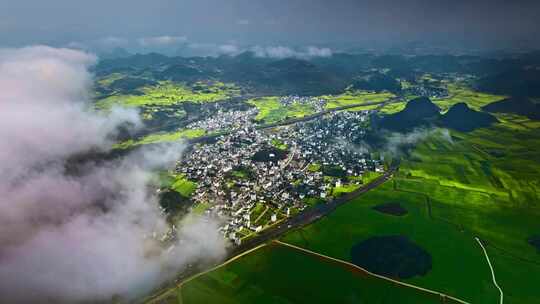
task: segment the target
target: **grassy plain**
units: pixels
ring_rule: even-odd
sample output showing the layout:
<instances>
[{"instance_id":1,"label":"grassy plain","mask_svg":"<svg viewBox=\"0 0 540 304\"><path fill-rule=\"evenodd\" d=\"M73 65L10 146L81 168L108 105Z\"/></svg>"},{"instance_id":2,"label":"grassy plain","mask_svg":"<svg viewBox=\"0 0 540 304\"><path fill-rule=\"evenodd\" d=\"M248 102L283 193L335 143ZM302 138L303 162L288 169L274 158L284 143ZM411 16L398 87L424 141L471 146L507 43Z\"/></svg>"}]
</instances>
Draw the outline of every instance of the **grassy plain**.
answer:
<instances>
[{"instance_id":1,"label":"grassy plain","mask_svg":"<svg viewBox=\"0 0 540 304\"><path fill-rule=\"evenodd\" d=\"M240 258L234 262L186 283L169 297L169 303L217 303L221 304L234 303L365 303L418 303L440 303L440 297L422 293L407 287L397 286L392 283L357 272L334 263L329 262L281 245L269 245Z\"/></svg>"},{"instance_id":2,"label":"grassy plain","mask_svg":"<svg viewBox=\"0 0 540 304\"><path fill-rule=\"evenodd\" d=\"M470 236L460 231L453 226L442 221L436 221L430 218L427 209L426 197L420 194L413 194L393 189L393 183L389 182L380 187L375 189L339 208L335 212L311 225L291 232L284 237L284 241L321 253L344 260L351 261L351 248L356 244L373 236L390 235L405 235L431 254L433 261L433 269L425 276L410 279L406 282L439 291L475 303L488 303L494 301L497 295L496 291L490 283L489 269L485 263L479 247ZM402 217L398 217L382 214L372 209L376 205L391 202L398 202L408 210L408 214ZM464 277L465 268L467 273Z\"/></svg>"},{"instance_id":3,"label":"grassy plain","mask_svg":"<svg viewBox=\"0 0 540 304\"><path fill-rule=\"evenodd\" d=\"M505 292L507 303L536 303L540 297L540 291L529 282L540 281L540 254L526 241L529 237L540 232L540 161L540 130L535 122L513 115L498 115L500 123L488 129L480 129L470 133L452 132L452 142L439 139L431 139L417 147L410 158L402 163L396 183L398 189L424 194L430 197L433 207L433 216L450 222L473 235L477 235L487 242L487 250L491 254L498 280Z\"/></svg>"}]
</instances>

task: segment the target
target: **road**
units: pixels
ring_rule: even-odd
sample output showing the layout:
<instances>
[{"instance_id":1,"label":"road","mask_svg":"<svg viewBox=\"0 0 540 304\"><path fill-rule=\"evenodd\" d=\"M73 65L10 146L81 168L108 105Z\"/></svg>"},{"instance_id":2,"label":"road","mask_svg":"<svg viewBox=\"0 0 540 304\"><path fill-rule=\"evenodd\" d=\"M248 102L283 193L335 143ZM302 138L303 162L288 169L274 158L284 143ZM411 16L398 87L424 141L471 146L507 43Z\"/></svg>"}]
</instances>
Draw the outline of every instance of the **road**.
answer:
<instances>
[{"instance_id":1,"label":"road","mask_svg":"<svg viewBox=\"0 0 540 304\"><path fill-rule=\"evenodd\" d=\"M227 261L245 253L254 249L268 242L278 238L285 233L290 230L302 227L308 225L329 214L340 206L357 197L381 185L385 182L389 180L399 167L397 165L392 167L386 172L371 182L361 187L354 191L345 194L327 203L314 206L294 216L289 218L277 225L266 229L261 232L256 236L231 249L226 258ZM160 299L167 293L169 289L181 285L184 280L197 276L201 272L194 269L190 271L186 271L176 278L175 282L166 286L149 298L143 300L144 303L151 302L155 302L156 299ZM211 268L212 270L220 265L212 265Z\"/></svg>"},{"instance_id":2,"label":"road","mask_svg":"<svg viewBox=\"0 0 540 304\"><path fill-rule=\"evenodd\" d=\"M397 167L393 167L378 178L354 191L347 193L340 197L324 204L317 205L287 219L278 225L276 226L265 229L256 236L241 244L232 251L234 256L235 255L270 240L277 238L289 230L308 225L327 215L340 206L364 193L375 188L390 179L392 175L397 169Z\"/></svg>"},{"instance_id":3,"label":"road","mask_svg":"<svg viewBox=\"0 0 540 304\"><path fill-rule=\"evenodd\" d=\"M367 184L362 186L354 191L345 194L324 204L317 205L289 218L275 226L267 228L255 236L244 242L240 245L232 248L227 255L226 260L245 254L245 252L251 251L265 243L279 237L288 231L294 229L308 225L329 214L340 206L353 199L373 189L389 180L398 168L398 164L390 168L384 174ZM291 119L280 122L256 127L258 129L264 129L293 124L299 122L311 120L332 112L356 107L390 103L398 101L398 97L384 101L349 105L331 109L320 112L300 118ZM201 272L194 269L185 271L177 277L173 285L163 286L163 288L154 295L149 298L143 300L143 302L148 302L162 297L165 292L166 294L168 289L179 285L184 280L197 275ZM225 132L217 134L196 138L189 140L187 144L193 144L206 141L211 140L223 135L229 134L231 132ZM218 266L213 265L212 269Z\"/></svg>"},{"instance_id":4,"label":"road","mask_svg":"<svg viewBox=\"0 0 540 304\"><path fill-rule=\"evenodd\" d=\"M297 118L293 118L278 122L256 126L256 129L260 130L265 129L294 124L301 122L312 120L330 113L344 110L357 107L364 106L378 105L383 106L390 103L402 102L401 98L397 97L382 101L372 102L352 104L344 106L334 108ZM193 144L202 142L211 141L221 136L230 134L233 131L226 131L190 139L186 140L189 144Z\"/></svg>"},{"instance_id":5,"label":"road","mask_svg":"<svg viewBox=\"0 0 540 304\"><path fill-rule=\"evenodd\" d=\"M347 267L361 272L370 276L372 276L382 280L388 281L394 284L406 287L415 289L421 292L430 294L438 296L443 302L448 299L458 303L465 304L471 304L465 301L443 293L429 289L410 284L371 272L366 269L359 266L343 260L332 257L297 246L284 242L275 239L274 243L291 248L309 255L315 256L321 258L330 262L337 263Z\"/></svg>"}]
</instances>

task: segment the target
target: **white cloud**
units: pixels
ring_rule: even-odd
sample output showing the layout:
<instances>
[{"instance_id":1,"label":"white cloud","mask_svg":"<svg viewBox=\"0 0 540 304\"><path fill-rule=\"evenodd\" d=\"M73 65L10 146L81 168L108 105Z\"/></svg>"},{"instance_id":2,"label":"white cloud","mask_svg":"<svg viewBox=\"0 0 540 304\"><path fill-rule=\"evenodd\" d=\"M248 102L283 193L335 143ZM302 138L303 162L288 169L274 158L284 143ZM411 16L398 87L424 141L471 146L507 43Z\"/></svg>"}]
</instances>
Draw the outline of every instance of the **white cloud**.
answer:
<instances>
[{"instance_id":1,"label":"white cloud","mask_svg":"<svg viewBox=\"0 0 540 304\"><path fill-rule=\"evenodd\" d=\"M20 49L0 50L0 173L0 244L0 303L44 303L109 302L114 295L128 300L147 292L188 264L200 259L219 259L224 253L224 244L215 223L202 219L193 219L180 230L178 240L166 245L153 238L152 234L161 235L168 230L168 224L158 208L156 193L149 188L152 171L172 165L183 151L183 144L162 146L133 153L124 158L102 163L74 163L72 156L93 151L107 151L111 145L111 139L120 125L140 123L137 112L117 109L106 115L92 112L88 98L88 89L92 81L88 68L97 58L84 52L39 46Z\"/></svg>"},{"instance_id":2,"label":"white cloud","mask_svg":"<svg viewBox=\"0 0 540 304\"><path fill-rule=\"evenodd\" d=\"M332 56L332 52L331 49L327 48L320 48L312 46L311 46L307 48L307 56L310 57L328 57Z\"/></svg>"},{"instance_id":3,"label":"white cloud","mask_svg":"<svg viewBox=\"0 0 540 304\"><path fill-rule=\"evenodd\" d=\"M307 59L315 57L328 57L332 56L332 51L328 48L319 48L314 46L310 46L303 50L296 50L288 47L282 46L256 46L251 48L257 57L268 58L288 58L292 57L297 58Z\"/></svg>"},{"instance_id":4,"label":"white cloud","mask_svg":"<svg viewBox=\"0 0 540 304\"><path fill-rule=\"evenodd\" d=\"M410 132L404 133L391 132L384 134L386 139L386 144L383 150L395 155L399 154L404 150L406 150L424 140L430 137L436 136L441 138L451 143L453 142L450 133L447 129L433 128L417 128Z\"/></svg>"},{"instance_id":5,"label":"white cloud","mask_svg":"<svg viewBox=\"0 0 540 304\"><path fill-rule=\"evenodd\" d=\"M218 48L219 53L227 55L235 55L241 52L240 48L237 46L233 44L226 44L222 45L219 45Z\"/></svg>"},{"instance_id":6,"label":"white cloud","mask_svg":"<svg viewBox=\"0 0 540 304\"><path fill-rule=\"evenodd\" d=\"M140 46L147 47L164 47L177 45L182 44L187 42L187 37L183 36L168 36L167 35L163 36L143 37L138 39L137 40L137 41Z\"/></svg>"},{"instance_id":7,"label":"white cloud","mask_svg":"<svg viewBox=\"0 0 540 304\"><path fill-rule=\"evenodd\" d=\"M96 40L96 44L101 47L103 48L110 49L121 47L127 47L129 43L129 40L125 38L120 37L108 36L110 37L106 37Z\"/></svg>"}]
</instances>

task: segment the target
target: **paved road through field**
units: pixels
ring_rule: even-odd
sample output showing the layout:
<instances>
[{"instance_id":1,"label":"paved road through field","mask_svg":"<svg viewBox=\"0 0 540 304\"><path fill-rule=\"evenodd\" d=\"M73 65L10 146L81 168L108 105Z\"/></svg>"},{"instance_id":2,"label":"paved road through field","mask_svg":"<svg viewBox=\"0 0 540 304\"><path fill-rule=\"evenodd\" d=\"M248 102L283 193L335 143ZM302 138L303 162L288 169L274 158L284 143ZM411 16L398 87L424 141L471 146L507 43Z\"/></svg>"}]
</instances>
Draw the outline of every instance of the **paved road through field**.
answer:
<instances>
[{"instance_id":1,"label":"paved road through field","mask_svg":"<svg viewBox=\"0 0 540 304\"><path fill-rule=\"evenodd\" d=\"M361 187L354 191L345 194L338 198L323 204L317 205L308 209L301 213L287 219L276 226L265 229L256 236L244 242L240 245L232 248L228 254L227 260L243 254L256 248L267 242L278 238L285 233L290 230L308 225L329 214L340 206L357 197L381 185L390 179L399 167L397 165L392 167L382 175L371 182ZM194 276L200 271L194 269L191 271L185 271L176 279L174 283L163 287L160 292L149 298L143 300L143 302L152 302L157 299L162 297L170 288L174 288L184 280ZM220 265L212 267L212 269L217 267Z\"/></svg>"}]
</instances>

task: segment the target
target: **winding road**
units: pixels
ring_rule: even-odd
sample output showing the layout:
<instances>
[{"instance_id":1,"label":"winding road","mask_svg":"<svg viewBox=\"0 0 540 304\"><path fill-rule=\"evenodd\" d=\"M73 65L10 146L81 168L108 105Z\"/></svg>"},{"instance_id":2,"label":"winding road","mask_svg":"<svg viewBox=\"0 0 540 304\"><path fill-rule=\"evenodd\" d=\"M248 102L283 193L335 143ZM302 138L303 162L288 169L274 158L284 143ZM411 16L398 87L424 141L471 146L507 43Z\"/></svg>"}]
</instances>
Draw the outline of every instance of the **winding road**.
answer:
<instances>
[{"instance_id":1,"label":"winding road","mask_svg":"<svg viewBox=\"0 0 540 304\"><path fill-rule=\"evenodd\" d=\"M503 304L504 295L503 291L499 285L498 284L496 280L494 269L492 265L486 249L483 244L481 240L477 237L475 237L475 239L478 243L482 249L486 259L491 272L492 278L493 283L498 290L500 294L500 304Z\"/></svg>"}]
</instances>

